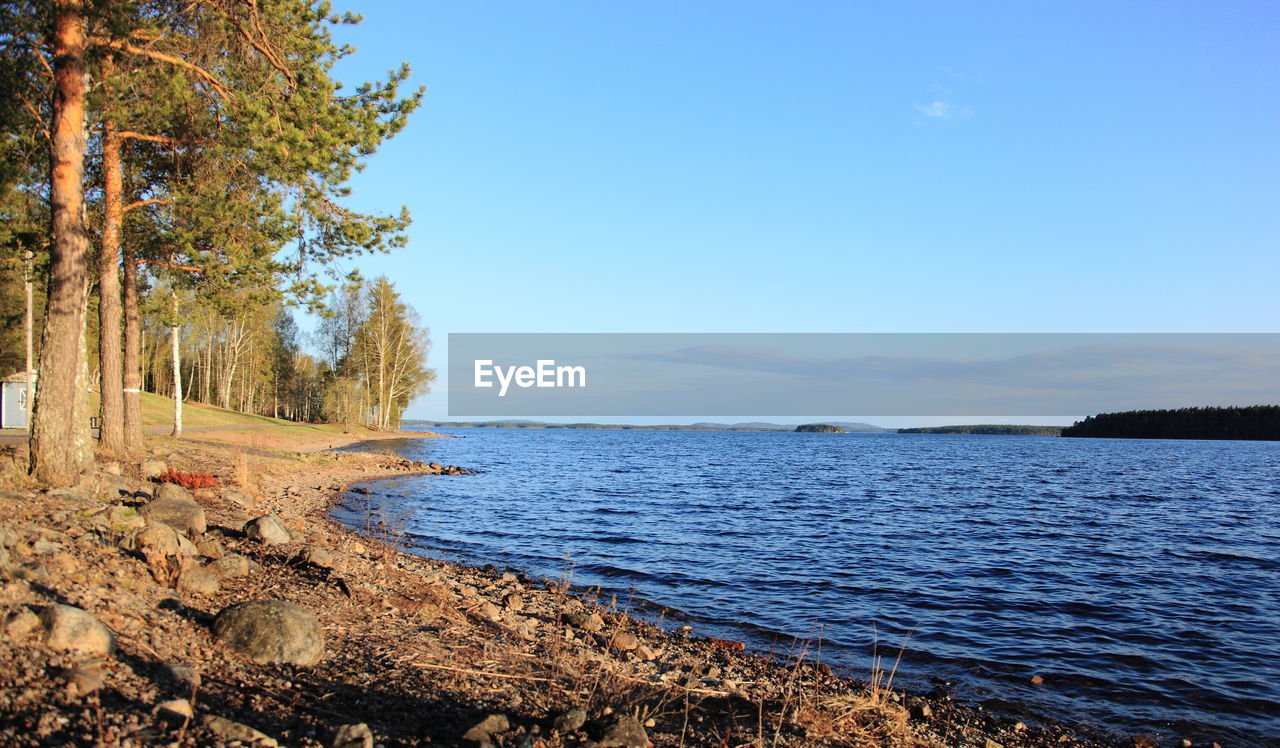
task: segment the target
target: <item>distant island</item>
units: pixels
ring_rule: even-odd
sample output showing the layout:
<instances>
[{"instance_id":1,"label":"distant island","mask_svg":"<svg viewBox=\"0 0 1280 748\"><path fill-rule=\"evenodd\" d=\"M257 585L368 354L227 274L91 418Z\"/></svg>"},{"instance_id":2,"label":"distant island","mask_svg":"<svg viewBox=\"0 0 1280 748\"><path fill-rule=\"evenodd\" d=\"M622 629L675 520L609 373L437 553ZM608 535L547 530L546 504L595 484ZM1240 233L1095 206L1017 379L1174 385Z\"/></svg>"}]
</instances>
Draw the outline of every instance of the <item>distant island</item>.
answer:
<instances>
[{"instance_id":1,"label":"distant island","mask_svg":"<svg viewBox=\"0 0 1280 748\"><path fill-rule=\"evenodd\" d=\"M798 433L848 433L847 429L835 425L827 424L802 424L793 430Z\"/></svg>"},{"instance_id":2,"label":"distant island","mask_svg":"<svg viewBox=\"0 0 1280 748\"><path fill-rule=\"evenodd\" d=\"M1197 407L1172 410L1144 410L1097 414L1063 429L1061 435L1065 437L1088 437L1235 440L1280 440L1280 405L1258 405L1243 407Z\"/></svg>"},{"instance_id":3,"label":"distant island","mask_svg":"<svg viewBox=\"0 0 1280 748\"><path fill-rule=\"evenodd\" d=\"M466 422L449 422L418 420L404 420L403 425L430 428L494 428L519 429L624 430L695 431L774 431L791 432L799 430L793 425L764 422L719 423L711 422L702 422L691 424L651 425L576 423L558 423L523 420L509 420ZM842 432L867 433L889 433L891 429L860 422L845 422L837 421L827 425L837 428Z\"/></svg>"},{"instance_id":4,"label":"distant island","mask_svg":"<svg viewBox=\"0 0 1280 748\"><path fill-rule=\"evenodd\" d=\"M1015 425L993 424L980 424L978 425L963 425L907 428L898 429L896 433L905 434L957 434L990 435L1045 436L1059 436L1065 427L1057 426Z\"/></svg>"}]
</instances>

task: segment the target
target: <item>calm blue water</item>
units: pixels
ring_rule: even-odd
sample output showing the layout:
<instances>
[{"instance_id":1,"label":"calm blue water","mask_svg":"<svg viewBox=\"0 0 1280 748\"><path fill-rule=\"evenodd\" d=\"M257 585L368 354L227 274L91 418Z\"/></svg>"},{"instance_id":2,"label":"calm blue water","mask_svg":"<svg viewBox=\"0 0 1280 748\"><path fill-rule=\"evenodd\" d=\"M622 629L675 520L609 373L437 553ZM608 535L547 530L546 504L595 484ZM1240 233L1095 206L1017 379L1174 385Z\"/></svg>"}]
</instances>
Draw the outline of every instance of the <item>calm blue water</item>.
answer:
<instances>
[{"instance_id":1,"label":"calm blue water","mask_svg":"<svg viewBox=\"0 0 1280 748\"><path fill-rule=\"evenodd\" d=\"M901 672L924 689L932 675L955 681L954 696L971 701L998 699L1044 714L1107 730L1217 739L1225 744L1255 745L1280 736L1280 443L1062 439L1040 437L462 429L460 439L378 442L408 457L479 469L479 476L407 478L369 483L374 505L434 556L517 567L559 578L570 558L574 584L600 585L639 608L647 600L671 607L666 620L692 624L698 633L743 639L764 650L821 631L823 660L865 675L874 638L891 660L909 631ZM338 511L340 518L363 526L363 513ZM1045 677L1044 686L1029 685L1033 673Z\"/></svg>"}]
</instances>

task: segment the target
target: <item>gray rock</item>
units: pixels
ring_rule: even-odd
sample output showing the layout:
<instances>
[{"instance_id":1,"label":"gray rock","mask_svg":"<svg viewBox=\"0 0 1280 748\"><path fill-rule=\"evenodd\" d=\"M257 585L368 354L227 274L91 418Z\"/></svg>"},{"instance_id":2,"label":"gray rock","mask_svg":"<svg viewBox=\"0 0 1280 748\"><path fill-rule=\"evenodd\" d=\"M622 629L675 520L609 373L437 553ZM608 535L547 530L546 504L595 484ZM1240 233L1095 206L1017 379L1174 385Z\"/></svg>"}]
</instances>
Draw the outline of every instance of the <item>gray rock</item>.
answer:
<instances>
[{"instance_id":1,"label":"gray rock","mask_svg":"<svg viewBox=\"0 0 1280 748\"><path fill-rule=\"evenodd\" d=\"M292 543L293 538L291 533L283 523L280 518L275 515L265 515L249 521L244 527L243 531L247 537L258 540L269 545Z\"/></svg>"},{"instance_id":2,"label":"gray rock","mask_svg":"<svg viewBox=\"0 0 1280 748\"><path fill-rule=\"evenodd\" d=\"M476 742L487 743L492 734L504 732L510 727L508 718L502 714L490 714L463 734L463 739Z\"/></svg>"},{"instance_id":3,"label":"gray rock","mask_svg":"<svg viewBox=\"0 0 1280 748\"><path fill-rule=\"evenodd\" d=\"M144 478L156 478L168 471L167 465L162 461L154 459L145 459L139 467Z\"/></svg>"},{"instance_id":4,"label":"gray rock","mask_svg":"<svg viewBox=\"0 0 1280 748\"><path fill-rule=\"evenodd\" d=\"M224 488L222 491L222 498L238 505L244 508L252 508L256 505L256 501L252 495L242 490L230 488Z\"/></svg>"},{"instance_id":5,"label":"gray rock","mask_svg":"<svg viewBox=\"0 0 1280 748\"><path fill-rule=\"evenodd\" d=\"M223 609L215 618L212 625L213 634L229 649L252 661L263 663L280 662L307 665L315 664L323 654L324 646L321 625L312 613L290 602L277 600L257 600L239 603Z\"/></svg>"},{"instance_id":6,"label":"gray rock","mask_svg":"<svg viewBox=\"0 0 1280 748\"><path fill-rule=\"evenodd\" d=\"M188 665L173 663L166 663L161 668L161 673L163 677L175 686L186 689L192 689L198 687L202 681L196 669Z\"/></svg>"},{"instance_id":7,"label":"gray rock","mask_svg":"<svg viewBox=\"0 0 1280 748\"><path fill-rule=\"evenodd\" d=\"M332 569L335 563L333 556L327 549L313 544L309 544L304 547L300 555L300 559L304 562L321 568Z\"/></svg>"},{"instance_id":8,"label":"gray rock","mask_svg":"<svg viewBox=\"0 0 1280 748\"><path fill-rule=\"evenodd\" d=\"M179 588L192 593L207 596L215 595L220 589L220 577L215 573L204 568L190 568L181 573L178 582Z\"/></svg>"},{"instance_id":9,"label":"gray rock","mask_svg":"<svg viewBox=\"0 0 1280 748\"><path fill-rule=\"evenodd\" d=\"M276 740L253 728L216 715L205 715L202 721L204 726L226 741L239 741L253 745L274 747L278 745Z\"/></svg>"},{"instance_id":10,"label":"gray rock","mask_svg":"<svg viewBox=\"0 0 1280 748\"><path fill-rule=\"evenodd\" d=\"M250 559L242 555L234 553L228 553L209 564L205 568L223 578L238 578L246 576L256 570L260 571L261 567Z\"/></svg>"},{"instance_id":11,"label":"gray rock","mask_svg":"<svg viewBox=\"0 0 1280 748\"><path fill-rule=\"evenodd\" d=\"M633 717L624 715L614 715L605 722L597 745L601 748L647 748L648 744L647 734L640 722Z\"/></svg>"},{"instance_id":12,"label":"gray rock","mask_svg":"<svg viewBox=\"0 0 1280 748\"><path fill-rule=\"evenodd\" d=\"M374 744L373 734L367 724L363 723L342 725L339 729L332 744L333 748L373 748Z\"/></svg>"},{"instance_id":13,"label":"gray rock","mask_svg":"<svg viewBox=\"0 0 1280 748\"><path fill-rule=\"evenodd\" d=\"M171 486L188 495L184 497L171 491L166 496L163 492L143 507L143 513L151 520L165 523L180 533L195 536L202 535L207 528L205 511L185 490L174 484L162 484L161 488Z\"/></svg>"},{"instance_id":14,"label":"gray rock","mask_svg":"<svg viewBox=\"0 0 1280 748\"><path fill-rule=\"evenodd\" d=\"M582 707L575 707L557 717L553 722L553 729L558 732L563 734L573 732L582 728L587 719L587 713Z\"/></svg>"},{"instance_id":15,"label":"gray rock","mask_svg":"<svg viewBox=\"0 0 1280 748\"><path fill-rule=\"evenodd\" d=\"M53 604L43 609L39 615L43 630L44 641L49 647L92 655L110 655L115 652L116 643L113 635L102 623L85 611L76 607L59 604Z\"/></svg>"}]
</instances>

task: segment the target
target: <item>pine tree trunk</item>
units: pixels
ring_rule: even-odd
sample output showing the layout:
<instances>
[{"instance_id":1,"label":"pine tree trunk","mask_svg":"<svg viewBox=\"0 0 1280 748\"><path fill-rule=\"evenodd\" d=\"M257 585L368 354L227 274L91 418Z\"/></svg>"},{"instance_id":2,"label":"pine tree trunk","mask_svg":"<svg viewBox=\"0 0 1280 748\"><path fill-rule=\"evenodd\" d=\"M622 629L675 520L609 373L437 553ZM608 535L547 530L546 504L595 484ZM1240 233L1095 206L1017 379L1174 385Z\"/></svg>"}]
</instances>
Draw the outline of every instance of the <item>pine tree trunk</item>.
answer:
<instances>
[{"instance_id":1,"label":"pine tree trunk","mask_svg":"<svg viewBox=\"0 0 1280 748\"><path fill-rule=\"evenodd\" d=\"M76 387L74 405L74 412L71 418L72 422L88 424L92 413L90 398L90 375L87 325L82 325L77 342L78 346L76 368ZM73 431L72 452L80 473L92 471L94 467L94 446L90 429L84 428ZM82 313L87 316L88 296L86 283Z\"/></svg>"},{"instance_id":2,"label":"pine tree trunk","mask_svg":"<svg viewBox=\"0 0 1280 748\"><path fill-rule=\"evenodd\" d=\"M88 242L84 224L83 182L85 147L85 25L82 0L56 0L52 44L55 69L52 111L50 201L52 222L48 294L42 334L39 387L37 391L30 443L30 470L35 479L53 487L71 486L79 480L80 468L76 446L78 432L88 432L88 422L75 419L79 345L84 324L84 303L87 286Z\"/></svg>"},{"instance_id":3,"label":"pine tree trunk","mask_svg":"<svg viewBox=\"0 0 1280 748\"><path fill-rule=\"evenodd\" d=\"M25 354L26 406L25 423L28 433L32 428L32 410L35 393L34 331L33 308L33 290L34 276L33 265L34 253L29 249L24 252L25 320Z\"/></svg>"},{"instance_id":4,"label":"pine tree trunk","mask_svg":"<svg viewBox=\"0 0 1280 748\"><path fill-rule=\"evenodd\" d=\"M137 268L130 246L126 243L122 247L123 275L124 331L123 404L124 444L130 450L141 450L145 448L141 410L142 371L141 366L142 335L138 305Z\"/></svg>"},{"instance_id":5,"label":"pine tree trunk","mask_svg":"<svg viewBox=\"0 0 1280 748\"><path fill-rule=\"evenodd\" d=\"M121 142L114 122L109 120L104 124L103 153L104 187L104 220L98 262L99 290L100 446L108 454L119 455L125 448L123 388L121 352L121 300L119 274L120 235L123 217L121 158Z\"/></svg>"},{"instance_id":6,"label":"pine tree trunk","mask_svg":"<svg viewBox=\"0 0 1280 748\"><path fill-rule=\"evenodd\" d=\"M180 327L178 323L178 306L176 289L171 294L171 311L174 323L171 329L171 337L173 369L173 379L174 421L171 435L176 439L182 439L183 423L183 399L179 337Z\"/></svg>"}]
</instances>

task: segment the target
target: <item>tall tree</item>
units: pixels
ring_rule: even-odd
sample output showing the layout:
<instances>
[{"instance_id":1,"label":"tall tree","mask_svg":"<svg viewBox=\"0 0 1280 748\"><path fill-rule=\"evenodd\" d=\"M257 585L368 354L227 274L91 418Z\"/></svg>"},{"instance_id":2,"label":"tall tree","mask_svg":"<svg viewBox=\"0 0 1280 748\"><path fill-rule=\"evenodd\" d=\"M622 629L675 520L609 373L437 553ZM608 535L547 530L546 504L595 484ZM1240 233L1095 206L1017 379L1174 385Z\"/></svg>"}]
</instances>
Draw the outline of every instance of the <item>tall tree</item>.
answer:
<instances>
[{"instance_id":1,"label":"tall tree","mask_svg":"<svg viewBox=\"0 0 1280 748\"><path fill-rule=\"evenodd\" d=\"M371 423L377 429L397 428L403 410L414 396L426 391L436 374L426 367L429 339L427 331L420 327L415 311L402 301L389 280L383 275L373 281L367 292L368 315L357 336L354 354L358 361L376 410Z\"/></svg>"},{"instance_id":2,"label":"tall tree","mask_svg":"<svg viewBox=\"0 0 1280 748\"><path fill-rule=\"evenodd\" d=\"M50 201L52 217L50 248L50 266L45 318L41 335L41 372L33 416L30 446L31 473L39 480L51 486L68 486L77 483L83 463L79 447L89 427L76 388L79 373L88 278L87 273L88 238L84 222L85 97L86 93L86 25L83 0L55 0L51 41L54 77L50 147Z\"/></svg>"}]
</instances>

